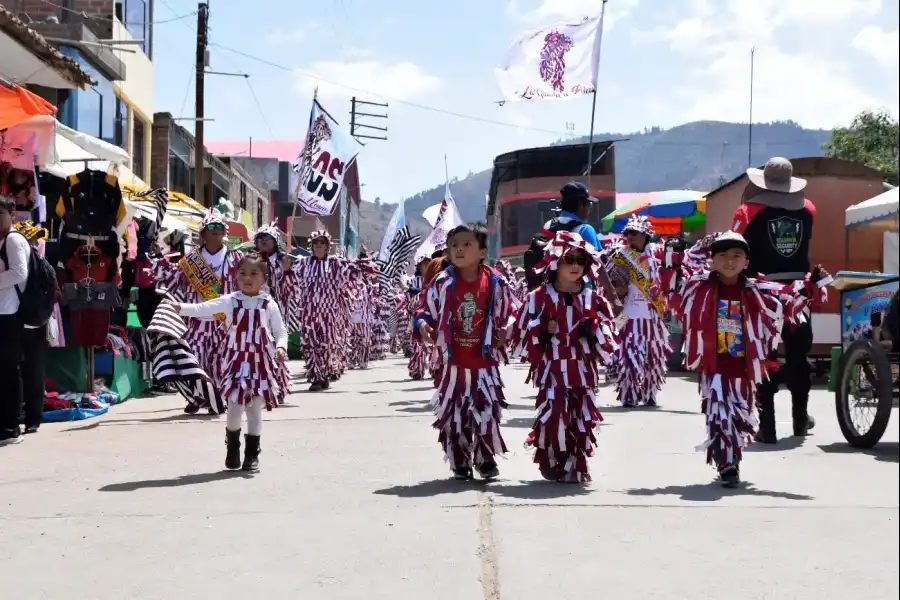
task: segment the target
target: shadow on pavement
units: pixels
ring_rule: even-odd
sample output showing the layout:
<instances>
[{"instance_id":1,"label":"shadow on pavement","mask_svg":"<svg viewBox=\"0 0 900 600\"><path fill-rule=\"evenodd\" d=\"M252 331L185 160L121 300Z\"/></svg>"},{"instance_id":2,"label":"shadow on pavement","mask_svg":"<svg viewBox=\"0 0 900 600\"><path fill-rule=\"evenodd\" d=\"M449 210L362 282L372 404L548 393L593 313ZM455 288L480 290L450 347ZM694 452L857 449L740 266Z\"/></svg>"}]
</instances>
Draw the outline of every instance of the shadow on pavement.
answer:
<instances>
[{"instance_id":1,"label":"shadow on pavement","mask_svg":"<svg viewBox=\"0 0 900 600\"><path fill-rule=\"evenodd\" d=\"M434 411L429 405L425 404L422 406L412 406L396 409L398 412L409 413L430 413Z\"/></svg>"},{"instance_id":2,"label":"shadow on pavement","mask_svg":"<svg viewBox=\"0 0 900 600\"><path fill-rule=\"evenodd\" d=\"M645 497L671 495L677 495L683 500L691 502L714 502L730 496L754 496L778 498L789 500L806 501L815 500L812 496L791 493L757 489L752 484L744 483L741 487L734 489L723 488L718 482L703 484L694 484L679 486L670 486L659 488L645 488L629 489L624 492L628 495Z\"/></svg>"},{"instance_id":3,"label":"shadow on pavement","mask_svg":"<svg viewBox=\"0 0 900 600\"><path fill-rule=\"evenodd\" d=\"M86 425L67 428L62 430L62 432L69 432L84 431L103 426L146 424L158 424L174 422L209 421L217 419L220 415L211 415L207 413L188 415L181 412L163 417L156 417L140 419L112 419L101 421L95 421Z\"/></svg>"},{"instance_id":4,"label":"shadow on pavement","mask_svg":"<svg viewBox=\"0 0 900 600\"><path fill-rule=\"evenodd\" d=\"M449 478L446 478L420 482L412 485L399 485L373 491L373 494L395 496L401 498L423 498L446 494L453 494L484 489L484 484L481 480L460 481Z\"/></svg>"},{"instance_id":5,"label":"shadow on pavement","mask_svg":"<svg viewBox=\"0 0 900 600\"><path fill-rule=\"evenodd\" d=\"M752 452L774 452L791 450L802 447L806 441L806 437L798 436L793 436L785 438L779 439L776 444L767 444L754 442L745 447L743 451Z\"/></svg>"},{"instance_id":6,"label":"shadow on pavement","mask_svg":"<svg viewBox=\"0 0 900 600\"><path fill-rule=\"evenodd\" d=\"M170 479L147 480L112 484L98 488L103 492L128 492L142 489L179 487L213 482L228 479L241 478L245 479L252 478L252 474L239 471L230 471L225 470L215 472L185 475Z\"/></svg>"},{"instance_id":7,"label":"shadow on pavement","mask_svg":"<svg viewBox=\"0 0 900 600\"><path fill-rule=\"evenodd\" d=\"M424 386L413 388L406 388L393 391L406 392L420 392L427 391L433 393L435 389L433 386L429 385L430 386Z\"/></svg>"},{"instance_id":8,"label":"shadow on pavement","mask_svg":"<svg viewBox=\"0 0 900 600\"><path fill-rule=\"evenodd\" d=\"M383 380L373 382L379 384L398 384L409 383L415 381L417 381L410 378L406 378L401 380Z\"/></svg>"},{"instance_id":9,"label":"shadow on pavement","mask_svg":"<svg viewBox=\"0 0 900 600\"><path fill-rule=\"evenodd\" d=\"M613 413L664 413L669 414L699 416L703 414L699 411L699 407L697 411L669 409L660 406L652 407L643 406L633 407L625 407L621 405L614 405L610 406L599 406L600 414Z\"/></svg>"},{"instance_id":10,"label":"shadow on pavement","mask_svg":"<svg viewBox=\"0 0 900 600\"><path fill-rule=\"evenodd\" d=\"M584 496L590 494L592 489L582 484L573 484L539 480L520 481L517 484L491 482L486 485L485 491L501 497L528 500L546 500Z\"/></svg>"},{"instance_id":11,"label":"shadow on pavement","mask_svg":"<svg viewBox=\"0 0 900 600\"><path fill-rule=\"evenodd\" d=\"M846 443L839 442L828 444L818 446L823 452L831 454L863 454L875 458L876 461L900 463L900 443L896 442L884 442L871 449L861 449L855 448Z\"/></svg>"}]
</instances>

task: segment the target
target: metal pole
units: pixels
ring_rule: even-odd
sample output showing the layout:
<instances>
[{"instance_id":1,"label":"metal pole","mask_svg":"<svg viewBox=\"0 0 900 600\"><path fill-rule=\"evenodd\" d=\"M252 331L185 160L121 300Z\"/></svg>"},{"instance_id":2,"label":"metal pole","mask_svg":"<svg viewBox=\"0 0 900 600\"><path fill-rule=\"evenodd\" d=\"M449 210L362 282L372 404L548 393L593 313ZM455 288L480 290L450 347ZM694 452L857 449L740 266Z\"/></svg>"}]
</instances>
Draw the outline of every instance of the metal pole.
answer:
<instances>
[{"instance_id":1,"label":"metal pole","mask_svg":"<svg viewBox=\"0 0 900 600\"><path fill-rule=\"evenodd\" d=\"M593 166L593 148L596 110L597 96L597 87L599 83L598 81L594 87L592 98L591 120L590 124L589 145L587 177L587 185L589 192L591 189L591 182ZM597 73L599 70L599 63L606 6L608 0L603 0L599 25L598 26L596 58L595 71L595 81L597 78Z\"/></svg>"},{"instance_id":2,"label":"metal pole","mask_svg":"<svg viewBox=\"0 0 900 600\"><path fill-rule=\"evenodd\" d=\"M749 110L748 137L748 168L753 168L752 157L752 142L753 120L753 105L754 83L754 76L755 48L751 48L750 75L750 87Z\"/></svg>"},{"instance_id":3,"label":"metal pole","mask_svg":"<svg viewBox=\"0 0 900 600\"><path fill-rule=\"evenodd\" d=\"M205 174L204 161L205 155L204 132L204 118L205 110L204 103L205 61L208 39L208 5L204 3L198 3L197 30L195 97L195 154L194 158L195 180L195 200L205 206L209 207L213 205L211 195L208 200L205 191Z\"/></svg>"}]
</instances>

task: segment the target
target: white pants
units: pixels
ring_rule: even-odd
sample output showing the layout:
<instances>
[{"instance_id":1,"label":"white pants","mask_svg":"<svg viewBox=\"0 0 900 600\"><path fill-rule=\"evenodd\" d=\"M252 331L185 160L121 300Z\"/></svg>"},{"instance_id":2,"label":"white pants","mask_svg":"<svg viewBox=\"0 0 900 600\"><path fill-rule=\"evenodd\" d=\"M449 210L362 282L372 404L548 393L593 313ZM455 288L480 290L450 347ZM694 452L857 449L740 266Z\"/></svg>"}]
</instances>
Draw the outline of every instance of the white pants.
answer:
<instances>
[{"instance_id":1,"label":"white pants","mask_svg":"<svg viewBox=\"0 0 900 600\"><path fill-rule=\"evenodd\" d=\"M249 404L243 405L233 401L228 401L226 428L231 431L240 431L242 426L242 416L246 411L247 423L246 434L254 436L260 436L261 432L264 406L266 401L261 397L254 397Z\"/></svg>"}]
</instances>

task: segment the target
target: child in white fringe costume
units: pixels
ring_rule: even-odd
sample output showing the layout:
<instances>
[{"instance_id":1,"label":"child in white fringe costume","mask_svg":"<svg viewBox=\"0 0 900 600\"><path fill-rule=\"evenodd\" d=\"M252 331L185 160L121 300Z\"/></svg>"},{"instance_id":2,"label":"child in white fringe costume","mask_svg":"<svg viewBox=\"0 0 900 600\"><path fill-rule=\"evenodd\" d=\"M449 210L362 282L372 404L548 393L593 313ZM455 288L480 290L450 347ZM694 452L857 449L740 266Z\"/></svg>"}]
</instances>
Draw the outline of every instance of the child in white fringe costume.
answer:
<instances>
[{"instance_id":1,"label":"child in white fringe costume","mask_svg":"<svg viewBox=\"0 0 900 600\"><path fill-rule=\"evenodd\" d=\"M237 282L240 291L198 304L177 304L178 313L189 318L215 318L224 322L227 337L221 386L222 398L227 404L226 439L226 469L258 472L263 408L270 410L277 406L280 394L277 364L287 360L287 331L277 302L263 290L266 283L268 265L262 257L256 254L248 254L238 264ZM240 437L244 413L247 418L244 460L240 459Z\"/></svg>"},{"instance_id":2,"label":"child in white fringe costume","mask_svg":"<svg viewBox=\"0 0 900 600\"><path fill-rule=\"evenodd\" d=\"M683 323L685 343L685 366L698 372L703 412L706 420L707 440L696 449L705 451L707 462L716 467L722 485L735 488L740 482L740 467L743 456L742 450L753 437L758 424L755 415L756 387L778 366L767 361L770 351L778 346L784 321L799 325L805 318L802 311L811 302L824 301L825 293L822 287L831 281L830 275L819 266L803 280L788 285L749 278L743 273L749 263L749 246L742 236L732 231L716 236L707 236L687 252L682 268L683 283L671 299L673 308Z\"/></svg>"}]
</instances>

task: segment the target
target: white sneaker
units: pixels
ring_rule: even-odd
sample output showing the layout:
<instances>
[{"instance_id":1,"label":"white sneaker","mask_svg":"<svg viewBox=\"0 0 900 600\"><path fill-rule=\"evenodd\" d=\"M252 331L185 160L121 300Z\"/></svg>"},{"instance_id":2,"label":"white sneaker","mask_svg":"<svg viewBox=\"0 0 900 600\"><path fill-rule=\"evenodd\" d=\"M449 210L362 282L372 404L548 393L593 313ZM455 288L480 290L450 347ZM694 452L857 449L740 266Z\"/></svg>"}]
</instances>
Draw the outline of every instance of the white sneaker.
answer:
<instances>
[{"instance_id":1,"label":"white sneaker","mask_svg":"<svg viewBox=\"0 0 900 600\"><path fill-rule=\"evenodd\" d=\"M20 434L19 436L13 437L4 438L0 439L0 447L21 443L24 441L24 436Z\"/></svg>"}]
</instances>

